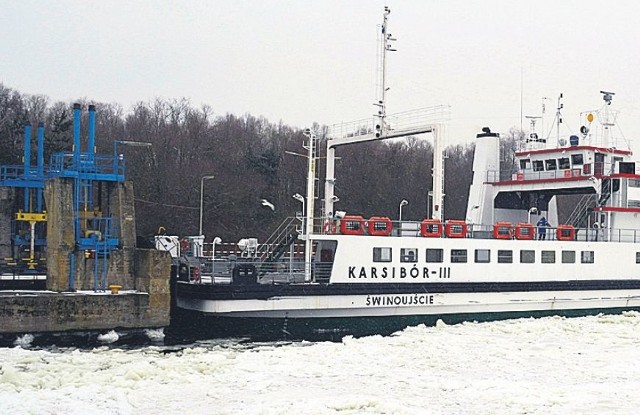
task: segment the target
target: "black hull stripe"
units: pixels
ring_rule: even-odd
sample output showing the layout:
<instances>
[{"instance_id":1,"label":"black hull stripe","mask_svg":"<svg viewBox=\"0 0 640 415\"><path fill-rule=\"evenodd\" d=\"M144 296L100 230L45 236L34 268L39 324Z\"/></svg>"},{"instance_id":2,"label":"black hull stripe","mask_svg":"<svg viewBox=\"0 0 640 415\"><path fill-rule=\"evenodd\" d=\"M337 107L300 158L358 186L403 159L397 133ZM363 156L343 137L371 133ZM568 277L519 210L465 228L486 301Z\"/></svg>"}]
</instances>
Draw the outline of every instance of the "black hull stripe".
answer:
<instances>
[{"instance_id":1,"label":"black hull stripe","mask_svg":"<svg viewBox=\"0 0 640 415\"><path fill-rule=\"evenodd\" d=\"M410 283L394 284L324 284L316 285L302 284L280 285L216 285L177 283L176 291L178 297L215 300L246 299L266 299L276 296L316 296L394 294L425 293L508 292L569 291L640 289L640 279L625 279L623 280L587 280L530 282L514 282L440 283L414 284Z\"/></svg>"}]
</instances>

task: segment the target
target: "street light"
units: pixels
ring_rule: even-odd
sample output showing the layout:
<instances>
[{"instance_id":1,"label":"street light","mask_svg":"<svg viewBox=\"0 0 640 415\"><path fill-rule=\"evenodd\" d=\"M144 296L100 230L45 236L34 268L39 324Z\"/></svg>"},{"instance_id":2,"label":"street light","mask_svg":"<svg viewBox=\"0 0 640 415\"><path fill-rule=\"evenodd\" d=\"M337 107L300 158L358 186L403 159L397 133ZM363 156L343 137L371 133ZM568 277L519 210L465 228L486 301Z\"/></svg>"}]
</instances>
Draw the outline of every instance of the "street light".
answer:
<instances>
[{"instance_id":1,"label":"street light","mask_svg":"<svg viewBox=\"0 0 640 415\"><path fill-rule=\"evenodd\" d=\"M198 236L201 236L203 231L202 232L203 224L203 200L204 180L208 179L212 179L215 177L212 175L207 175L209 176L204 176L201 178L200 195L200 199L199 220L199 231Z\"/></svg>"},{"instance_id":2,"label":"street light","mask_svg":"<svg viewBox=\"0 0 640 415\"><path fill-rule=\"evenodd\" d=\"M303 196L298 193L297 193L292 196L292 197L298 201L302 203L302 212L304 216L305 204L305 200Z\"/></svg>"},{"instance_id":3,"label":"street light","mask_svg":"<svg viewBox=\"0 0 640 415\"><path fill-rule=\"evenodd\" d=\"M401 223L402 219L402 208L408 204L408 201L403 199L400 203L399 206L399 220Z\"/></svg>"},{"instance_id":4,"label":"street light","mask_svg":"<svg viewBox=\"0 0 640 415\"><path fill-rule=\"evenodd\" d=\"M222 239L219 237L215 237L212 242L212 258L211 256L212 262L215 258L215 249L216 245L218 245L222 243ZM212 265L212 271L214 270Z\"/></svg>"},{"instance_id":5,"label":"street light","mask_svg":"<svg viewBox=\"0 0 640 415\"><path fill-rule=\"evenodd\" d=\"M535 207L531 207L528 212L528 218L527 223L531 223L531 215L534 214L538 214L538 209Z\"/></svg>"}]
</instances>

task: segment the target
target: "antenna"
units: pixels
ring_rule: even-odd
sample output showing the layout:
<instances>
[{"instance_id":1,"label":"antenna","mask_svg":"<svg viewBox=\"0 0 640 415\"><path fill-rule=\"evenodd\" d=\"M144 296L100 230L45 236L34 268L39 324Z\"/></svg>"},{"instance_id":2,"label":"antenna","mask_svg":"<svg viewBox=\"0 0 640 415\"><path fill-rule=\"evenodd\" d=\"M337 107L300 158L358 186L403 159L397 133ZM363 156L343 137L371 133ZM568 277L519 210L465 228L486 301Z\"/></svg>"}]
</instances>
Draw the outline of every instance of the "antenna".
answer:
<instances>
[{"instance_id":1,"label":"antenna","mask_svg":"<svg viewBox=\"0 0 640 415\"><path fill-rule=\"evenodd\" d=\"M386 56L387 52L394 52L398 50L392 47L392 45L397 39L392 36L388 31L388 16L391 12L389 7L385 6L383 15L383 19L380 42L381 59L379 71L380 71L380 83L379 100L373 104L379 108L376 115L379 121L376 126L376 136L379 137L386 128L386 93L389 88L386 85L386 77L387 61Z\"/></svg>"},{"instance_id":2,"label":"antenna","mask_svg":"<svg viewBox=\"0 0 640 415\"><path fill-rule=\"evenodd\" d=\"M610 138L611 131L610 130L615 124L615 115L609 107L611 104L613 98L614 92L600 91L606 104L604 107L604 118L601 122L603 129L603 144L608 147Z\"/></svg>"},{"instance_id":3,"label":"antenna","mask_svg":"<svg viewBox=\"0 0 640 415\"><path fill-rule=\"evenodd\" d=\"M525 139L526 149L529 150L540 148L546 143L546 139L539 137L536 131L536 122L543 117L540 116L525 116L525 118L529 120L530 127L530 131L529 136Z\"/></svg>"},{"instance_id":4,"label":"antenna","mask_svg":"<svg viewBox=\"0 0 640 415\"><path fill-rule=\"evenodd\" d=\"M557 143L561 142L560 141L560 125L563 121L561 111L563 108L563 103L561 103L561 101L563 97L563 93L560 93L559 97L558 98L558 104L557 109L556 116L557 136Z\"/></svg>"},{"instance_id":5,"label":"antenna","mask_svg":"<svg viewBox=\"0 0 640 415\"><path fill-rule=\"evenodd\" d=\"M541 106L541 130L543 135L545 131L544 124L544 118L546 111L546 100L550 100L549 99L548 97L542 97L541 100L542 101Z\"/></svg>"},{"instance_id":6,"label":"antenna","mask_svg":"<svg viewBox=\"0 0 640 415\"><path fill-rule=\"evenodd\" d=\"M606 103L607 105L611 105L612 99L615 94L614 92L600 91L601 94L603 94L603 99Z\"/></svg>"}]
</instances>

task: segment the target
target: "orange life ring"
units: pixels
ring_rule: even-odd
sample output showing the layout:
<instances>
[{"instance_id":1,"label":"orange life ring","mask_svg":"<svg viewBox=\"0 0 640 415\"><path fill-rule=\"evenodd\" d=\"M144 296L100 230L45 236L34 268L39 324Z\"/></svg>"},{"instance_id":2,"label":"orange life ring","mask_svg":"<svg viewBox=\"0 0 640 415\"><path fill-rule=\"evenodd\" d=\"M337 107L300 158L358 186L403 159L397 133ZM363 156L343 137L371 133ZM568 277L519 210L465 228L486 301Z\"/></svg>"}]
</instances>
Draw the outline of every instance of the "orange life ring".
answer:
<instances>
[{"instance_id":1,"label":"orange life ring","mask_svg":"<svg viewBox=\"0 0 640 415\"><path fill-rule=\"evenodd\" d=\"M336 223L332 221L326 221L323 227L323 232L326 234L335 234L337 229Z\"/></svg>"},{"instance_id":2,"label":"orange life ring","mask_svg":"<svg viewBox=\"0 0 640 415\"><path fill-rule=\"evenodd\" d=\"M190 249L190 244L188 240L184 239L180 240L180 254L183 255Z\"/></svg>"}]
</instances>

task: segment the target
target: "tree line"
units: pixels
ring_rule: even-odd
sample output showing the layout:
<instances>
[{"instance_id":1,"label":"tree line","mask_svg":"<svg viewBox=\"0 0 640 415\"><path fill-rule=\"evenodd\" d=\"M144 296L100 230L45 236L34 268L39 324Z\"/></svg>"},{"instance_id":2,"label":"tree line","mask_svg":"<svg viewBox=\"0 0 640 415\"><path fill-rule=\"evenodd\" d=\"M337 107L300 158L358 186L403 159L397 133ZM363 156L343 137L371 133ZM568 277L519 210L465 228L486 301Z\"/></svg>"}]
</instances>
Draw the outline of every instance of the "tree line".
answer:
<instances>
[{"instance_id":1,"label":"tree line","mask_svg":"<svg viewBox=\"0 0 640 415\"><path fill-rule=\"evenodd\" d=\"M283 220L301 210L300 202L291 197L296 193L306 194L307 159L290 153L304 153L302 146L307 140L302 129L251 115L218 114L209 106L196 107L186 99L140 101L126 112L120 104L93 102L78 100L82 106L82 145L85 152L87 132L87 107L89 103L96 105L96 147L99 154L114 154L114 140L152 143L148 147L118 146L117 151L125 156L127 179L134 182L137 231L141 240L150 240L163 226L168 234L197 235L199 226L200 187L203 187L203 232L209 241L215 235L230 243L242 238L256 237L263 242ZM411 137L402 140L378 141L337 148L335 193L341 198L335 209L364 216L386 216L397 220L399 202L405 198L410 203L403 208L403 220L422 220L427 214L427 194L432 188L433 147L427 138ZM51 102L47 96L24 94L0 84L0 164L20 164L22 160L25 123L45 122L45 161L52 153L71 150L73 142L73 102ZM474 144L446 146L445 175L445 219L464 219L469 188L471 182ZM318 132L318 168L316 216L320 215L324 178L327 127L316 124L310 127ZM268 199L275 207L274 211L262 205L260 199ZM503 148L510 148L510 142L503 142ZM511 141L518 135L511 132ZM215 176L203 181L203 176Z\"/></svg>"}]
</instances>

